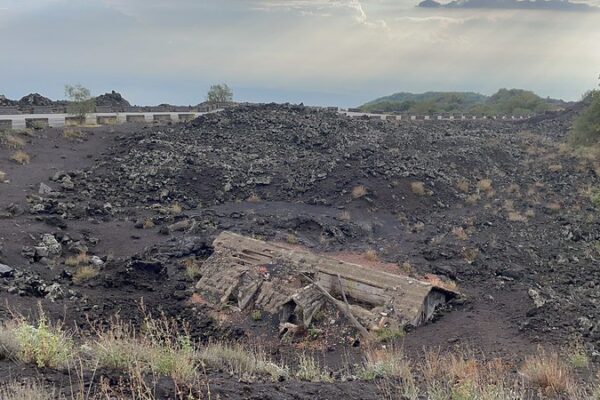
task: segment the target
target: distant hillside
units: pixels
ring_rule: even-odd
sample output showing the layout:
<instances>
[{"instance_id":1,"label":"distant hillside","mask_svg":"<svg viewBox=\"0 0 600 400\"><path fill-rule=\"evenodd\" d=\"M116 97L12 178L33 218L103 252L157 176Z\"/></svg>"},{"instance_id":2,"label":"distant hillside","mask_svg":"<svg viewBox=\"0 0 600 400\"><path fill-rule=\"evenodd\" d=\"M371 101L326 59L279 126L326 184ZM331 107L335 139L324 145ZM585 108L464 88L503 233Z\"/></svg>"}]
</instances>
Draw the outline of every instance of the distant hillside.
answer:
<instances>
[{"instance_id":1,"label":"distant hillside","mask_svg":"<svg viewBox=\"0 0 600 400\"><path fill-rule=\"evenodd\" d=\"M403 92L380 98L362 105L360 109L366 112L404 112L420 114L433 113L471 113L491 115L502 114L520 115L538 113L564 108L568 103L550 98L544 99L530 91L518 89L501 89L491 97L471 92L429 92L417 94Z\"/></svg>"}]
</instances>

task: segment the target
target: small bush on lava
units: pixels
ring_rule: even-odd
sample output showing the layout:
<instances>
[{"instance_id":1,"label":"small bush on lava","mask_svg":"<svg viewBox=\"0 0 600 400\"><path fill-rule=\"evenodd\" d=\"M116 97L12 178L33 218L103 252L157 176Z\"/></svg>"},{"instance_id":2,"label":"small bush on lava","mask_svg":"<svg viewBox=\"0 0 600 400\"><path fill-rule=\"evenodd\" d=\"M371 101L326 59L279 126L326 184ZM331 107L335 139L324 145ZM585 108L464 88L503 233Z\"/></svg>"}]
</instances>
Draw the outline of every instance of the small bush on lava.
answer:
<instances>
[{"instance_id":1,"label":"small bush on lava","mask_svg":"<svg viewBox=\"0 0 600 400\"><path fill-rule=\"evenodd\" d=\"M19 360L28 363L34 363L40 368L46 367L57 368L65 367L75 356L74 342L71 336L63 330L61 325L50 325L42 311L36 326L29 324L23 319L17 320L14 330L14 334L18 345L18 349L17 356Z\"/></svg>"}]
</instances>

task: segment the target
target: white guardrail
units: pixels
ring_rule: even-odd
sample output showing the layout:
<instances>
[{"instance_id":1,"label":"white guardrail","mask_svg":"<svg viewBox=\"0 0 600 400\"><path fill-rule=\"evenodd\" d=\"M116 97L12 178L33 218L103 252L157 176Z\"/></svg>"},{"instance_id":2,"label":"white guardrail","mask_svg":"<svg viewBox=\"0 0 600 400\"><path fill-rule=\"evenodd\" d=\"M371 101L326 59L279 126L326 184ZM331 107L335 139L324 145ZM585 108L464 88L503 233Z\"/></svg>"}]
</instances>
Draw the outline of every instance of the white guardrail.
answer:
<instances>
[{"instance_id":1,"label":"white guardrail","mask_svg":"<svg viewBox=\"0 0 600 400\"><path fill-rule=\"evenodd\" d=\"M85 124L94 124L105 125L129 122L145 123L150 122L179 122L191 120L201 115L222 111L222 109L205 112L157 112L91 113L86 116ZM341 114L349 117L360 118L366 117L375 120L398 121L432 121L441 120L448 121L495 120L515 121L529 118L529 116L514 116L508 115L487 117L483 116L452 114L419 115L403 114L399 115L366 113L343 110L336 110ZM0 114L0 129L20 129L30 127L60 127L79 124L80 120L75 116L68 114L26 114L4 115Z\"/></svg>"}]
</instances>

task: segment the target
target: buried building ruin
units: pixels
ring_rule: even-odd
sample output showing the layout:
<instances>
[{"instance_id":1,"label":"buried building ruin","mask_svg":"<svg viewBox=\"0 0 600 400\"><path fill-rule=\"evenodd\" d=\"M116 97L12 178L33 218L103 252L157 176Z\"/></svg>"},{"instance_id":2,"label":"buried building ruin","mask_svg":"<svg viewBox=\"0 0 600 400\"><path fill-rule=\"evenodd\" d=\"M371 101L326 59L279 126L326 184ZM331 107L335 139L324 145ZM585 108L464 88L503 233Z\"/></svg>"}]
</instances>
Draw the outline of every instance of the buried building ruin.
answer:
<instances>
[{"instance_id":1,"label":"buried building ruin","mask_svg":"<svg viewBox=\"0 0 600 400\"><path fill-rule=\"evenodd\" d=\"M196 287L198 291L210 304L234 304L241 310L251 309L261 310L279 316L280 325L289 327L308 328L314 316L327 302L331 302L351 320L355 326L364 332L386 328L401 329L408 325L418 326L431 319L436 309L458 295L457 291L406 276L394 274L315 254L309 251L257 240L229 232L223 232L214 241L214 253L203 263L202 276Z\"/></svg>"}]
</instances>

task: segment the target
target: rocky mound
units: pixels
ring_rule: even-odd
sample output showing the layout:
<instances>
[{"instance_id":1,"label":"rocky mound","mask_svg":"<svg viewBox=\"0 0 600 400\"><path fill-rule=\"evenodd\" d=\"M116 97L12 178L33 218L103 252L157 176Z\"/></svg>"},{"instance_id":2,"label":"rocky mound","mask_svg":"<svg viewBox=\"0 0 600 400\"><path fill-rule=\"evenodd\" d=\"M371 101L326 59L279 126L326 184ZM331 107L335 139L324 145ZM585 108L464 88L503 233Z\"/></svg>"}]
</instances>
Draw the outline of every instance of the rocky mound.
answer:
<instances>
[{"instance_id":1,"label":"rocky mound","mask_svg":"<svg viewBox=\"0 0 600 400\"><path fill-rule=\"evenodd\" d=\"M17 102L13 100L11 100L7 98L3 95L0 95L0 106L13 106L17 105Z\"/></svg>"},{"instance_id":2,"label":"rocky mound","mask_svg":"<svg viewBox=\"0 0 600 400\"><path fill-rule=\"evenodd\" d=\"M597 173L600 169L593 159L580 159L559 146L569 124L562 118L522 123L495 121L427 121L412 124L349 118L333 112L292 105L243 106L200 117L190 123L146 128L117 139L117 144L90 169L58 173L53 179L54 197L30 201L33 213L57 215L62 218L106 221L117 218L127 219L138 227L157 226L161 233L212 236L225 229L268 238L285 238L288 234L306 246L328 250L364 250L377 247L380 257L420 275L434 273L456 280L468 292L489 296L472 300L476 311L496 297L511 299L501 305L510 318L489 323L512 325L523 331L561 340L581 334L590 345L600 347L600 303L595 300L595 282L600 281L600 270L595 266L596 242L600 237L596 207L590 199L599 183ZM496 318L482 311L481 318Z\"/></svg>"},{"instance_id":3,"label":"rocky mound","mask_svg":"<svg viewBox=\"0 0 600 400\"><path fill-rule=\"evenodd\" d=\"M33 93L25 96L21 98L18 102L18 106L51 106L55 104L52 100L41 95L37 93Z\"/></svg>"},{"instance_id":4,"label":"rocky mound","mask_svg":"<svg viewBox=\"0 0 600 400\"><path fill-rule=\"evenodd\" d=\"M97 106L102 106L118 108L128 107L132 105L124 98L123 98L121 94L113 90L111 93L106 93L102 95L96 97L95 101Z\"/></svg>"}]
</instances>

